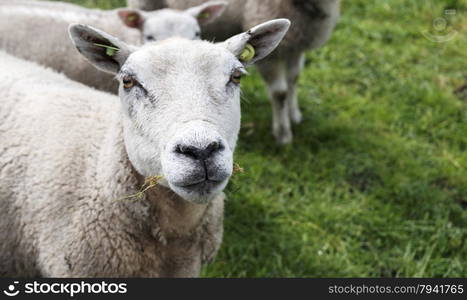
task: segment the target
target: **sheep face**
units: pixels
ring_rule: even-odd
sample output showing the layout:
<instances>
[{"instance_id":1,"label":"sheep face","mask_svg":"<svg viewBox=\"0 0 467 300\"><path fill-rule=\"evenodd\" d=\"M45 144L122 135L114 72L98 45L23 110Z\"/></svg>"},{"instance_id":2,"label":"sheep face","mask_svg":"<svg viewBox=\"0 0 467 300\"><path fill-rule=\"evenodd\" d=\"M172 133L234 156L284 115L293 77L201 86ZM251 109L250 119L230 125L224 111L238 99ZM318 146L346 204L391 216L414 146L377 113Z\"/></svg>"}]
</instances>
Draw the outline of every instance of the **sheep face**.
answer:
<instances>
[{"instance_id":1,"label":"sheep face","mask_svg":"<svg viewBox=\"0 0 467 300\"><path fill-rule=\"evenodd\" d=\"M181 12L168 9L157 11L150 13L150 17L144 23L142 29L142 35L143 43L158 41L166 39L170 37L182 37L195 40L200 39L201 30L196 18L184 12Z\"/></svg>"},{"instance_id":2,"label":"sheep face","mask_svg":"<svg viewBox=\"0 0 467 300\"><path fill-rule=\"evenodd\" d=\"M287 20L281 19L262 24L221 44L214 44L204 41L193 41L175 38L156 43L151 43L139 48L129 46L109 35L91 27L83 25L71 25L70 34L77 49L93 64L104 71L116 74L120 82L119 94L121 99L125 145L130 161L138 172L145 177L162 175L164 179L162 183L186 200L196 203L205 203L217 196L226 186L232 173L234 151L240 126L240 80L247 66L264 57L274 50L287 31L291 22Z\"/></svg>"},{"instance_id":3,"label":"sheep face","mask_svg":"<svg viewBox=\"0 0 467 300\"><path fill-rule=\"evenodd\" d=\"M121 69L118 76L121 81L119 94L122 101L124 116L125 141L130 159L135 168L144 176L161 175L165 178L165 182L171 189L184 198L198 203L207 201L225 188L232 173L233 155L240 126L240 90L238 77L245 72L243 64L239 62L233 54L226 49L207 42L174 39L169 41L146 46L131 55Z\"/></svg>"},{"instance_id":4,"label":"sheep face","mask_svg":"<svg viewBox=\"0 0 467 300\"><path fill-rule=\"evenodd\" d=\"M148 12L135 9L122 9L118 10L118 14L123 23L129 27L139 29L142 34L142 42L145 43L164 40L170 37L180 37L195 40L199 40L201 36L200 24L204 25L209 23L221 16L227 4L226 2L218 1L213 1L181 11L172 9L164 9Z\"/></svg>"}]
</instances>

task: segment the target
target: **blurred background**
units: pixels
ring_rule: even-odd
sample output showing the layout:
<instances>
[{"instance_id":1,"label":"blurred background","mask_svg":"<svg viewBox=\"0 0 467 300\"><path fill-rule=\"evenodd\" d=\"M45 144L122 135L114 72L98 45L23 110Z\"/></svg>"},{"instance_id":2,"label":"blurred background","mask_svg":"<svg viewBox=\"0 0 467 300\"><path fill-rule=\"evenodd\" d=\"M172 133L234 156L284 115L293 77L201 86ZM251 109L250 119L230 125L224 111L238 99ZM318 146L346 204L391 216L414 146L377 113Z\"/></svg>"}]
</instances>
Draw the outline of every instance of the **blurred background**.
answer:
<instances>
[{"instance_id":1,"label":"blurred background","mask_svg":"<svg viewBox=\"0 0 467 300\"><path fill-rule=\"evenodd\" d=\"M212 277L438 277L467 277L467 76L467 0L343 0L342 17L330 41L322 48L308 53L306 67L299 80L299 96L305 122L294 128L294 144L284 147L276 146L271 133L271 109L263 82L255 70L243 82L242 127L236 159L245 172L234 177L227 191L225 234L222 248L214 263L204 269L203 276ZM85 6L109 9L126 5L124 0L74 0L69 2Z\"/></svg>"}]
</instances>

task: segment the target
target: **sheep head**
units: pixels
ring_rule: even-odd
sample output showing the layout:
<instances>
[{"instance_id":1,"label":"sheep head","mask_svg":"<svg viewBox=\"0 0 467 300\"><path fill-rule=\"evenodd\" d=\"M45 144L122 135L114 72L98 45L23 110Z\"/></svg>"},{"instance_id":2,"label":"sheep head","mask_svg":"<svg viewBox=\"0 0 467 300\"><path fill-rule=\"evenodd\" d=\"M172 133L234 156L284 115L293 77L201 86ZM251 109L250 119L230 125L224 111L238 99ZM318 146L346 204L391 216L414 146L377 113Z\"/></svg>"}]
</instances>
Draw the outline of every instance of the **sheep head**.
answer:
<instances>
[{"instance_id":1,"label":"sheep head","mask_svg":"<svg viewBox=\"0 0 467 300\"><path fill-rule=\"evenodd\" d=\"M163 175L162 183L186 200L197 203L206 203L218 195L226 187L233 170L233 155L240 127L240 79L246 72L245 67L268 55L276 47L287 31L290 24L289 20L279 19L262 24L221 44L175 38L160 42L147 44L139 48L132 47L105 33L86 25L71 25L70 35L80 53L98 68L116 75L120 83L119 94L121 101L125 143L130 161L138 172L145 177L157 175ZM254 57L250 57L247 61L242 61L245 47L254 47Z\"/></svg>"},{"instance_id":2,"label":"sheep head","mask_svg":"<svg viewBox=\"0 0 467 300\"><path fill-rule=\"evenodd\" d=\"M200 25L205 25L215 20L221 16L228 2L218 1L209 1L198 6L192 7L186 10L178 10L166 8L149 12L136 9L125 8L117 10L118 15L122 21L126 26L140 30L142 35L142 42L145 43L159 41L172 37L179 37L197 40L201 39L201 32Z\"/></svg>"}]
</instances>

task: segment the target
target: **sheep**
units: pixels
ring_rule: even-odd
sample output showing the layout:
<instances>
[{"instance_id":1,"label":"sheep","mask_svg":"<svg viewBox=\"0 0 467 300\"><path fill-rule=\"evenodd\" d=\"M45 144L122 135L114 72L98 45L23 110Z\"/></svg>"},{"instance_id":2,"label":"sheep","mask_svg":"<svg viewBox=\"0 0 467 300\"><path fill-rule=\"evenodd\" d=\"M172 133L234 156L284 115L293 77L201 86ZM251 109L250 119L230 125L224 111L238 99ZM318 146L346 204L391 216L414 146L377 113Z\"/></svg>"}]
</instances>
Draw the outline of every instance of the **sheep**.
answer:
<instances>
[{"instance_id":1,"label":"sheep","mask_svg":"<svg viewBox=\"0 0 467 300\"><path fill-rule=\"evenodd\" d=\"M210 2L184 10L165 9L149 12L127 9L122 9L107 11L86 8L71 4L56 2L16 0L18 1L0 0L0 49L19 57L33 61L63 73L72 79L101 90L117 94L118 84L111 75L99 71L87 63L75 50L69 41L67 31L69 25L76 22L89 24L106 30L131 44L145 43L167 38L171 36L179 36L194 39L200 39L200 24L207 24L221 15L225 7L226 2Z\"/></svg>"},{"instance_id":2,"label":"sheep","mask_svg":"<svg viewBox=\"0 0 467 300\"><path fill-rule=\"evenodd\" d=\"M284 18L263 23L220 44L205 41L174 38L137 47L129 45L107 33L86 25L74 24L69 29L71 39L80 53L95 67L115 75L119 81L119 97L89 88L51 70L0 52L0 256L0 276L94 277L199 277L201 265L210 261L219 249L222 238L224 190L233 172L233 155L240 127L240 82L246 67L262 59L275 49L288 30L290 22ZM247 48L254 51L255 55L244 55Z\"/></svg>"},{"instance_id":3,"label":"sheep","mask_svg":"<svg viewBox=\"0 0 467 300\"><path fill-rule=\"evenodd\" d=\"M273 112L273 134L278 144L287 144L292 142L293 138L291 127L292 123L298 124L302 122L302 114L299 107L297 96L297 82L304 63L304 52L311 49L315 49L323 45L329 38L337 22L340 12L340 0L230 0L222 19L203 27L203 34L207 38L214 38L222 40L231 35L272 18L287 18L292 21L292 25L286 37L277 50L259 65L258 68L267 85ZM154 7L167 7L179 9L191 5L200 4L206 0L188 0L184 1L172 0L128 0L128 6L148 10Z\"/></svg>"}]
</instances>

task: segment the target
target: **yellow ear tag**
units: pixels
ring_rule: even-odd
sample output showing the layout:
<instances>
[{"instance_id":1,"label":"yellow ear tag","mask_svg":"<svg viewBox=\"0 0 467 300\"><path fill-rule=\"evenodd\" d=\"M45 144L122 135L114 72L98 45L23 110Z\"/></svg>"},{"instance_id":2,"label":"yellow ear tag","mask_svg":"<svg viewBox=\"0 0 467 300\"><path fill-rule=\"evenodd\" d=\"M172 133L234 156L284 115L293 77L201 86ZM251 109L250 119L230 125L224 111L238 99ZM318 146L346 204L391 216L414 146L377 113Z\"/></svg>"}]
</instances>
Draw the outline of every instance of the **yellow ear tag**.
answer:
<instances>
[{"instance_id":1,"label":"yellow ear tag","mask_svg":"<svg viewBox=\"0 0 467 300\"><path fill-rule=\"evenodd\" d=\"M106 49L106 55L111 56L111 57L115 55L120 49L116 47L111 46L102 44L94 43L95 46L101 47Z\"/></svg>"},{"instance_id":2,"label":"yellow ear tag","mask_svg":"<svg viewBox=\"0 0 467 300\"><path fill-rule=\"evenodd\" d=\"M248 62L252 60L255 56L255 51L254 47L250 44L247 43L245 47L240 55L240 61L244 62Z\"/></svg>"},{"instance_id":3,"label":"yellow ear tag","mask_svg":"<svg viewBox=\"0 0 467 300\"><path fill-rule=\"evenodd\" d=\"M210 17L210 13L208 12L206 12L199 15L200 20L201 19L206 19Z\"/></svg>"}]
</instances>

